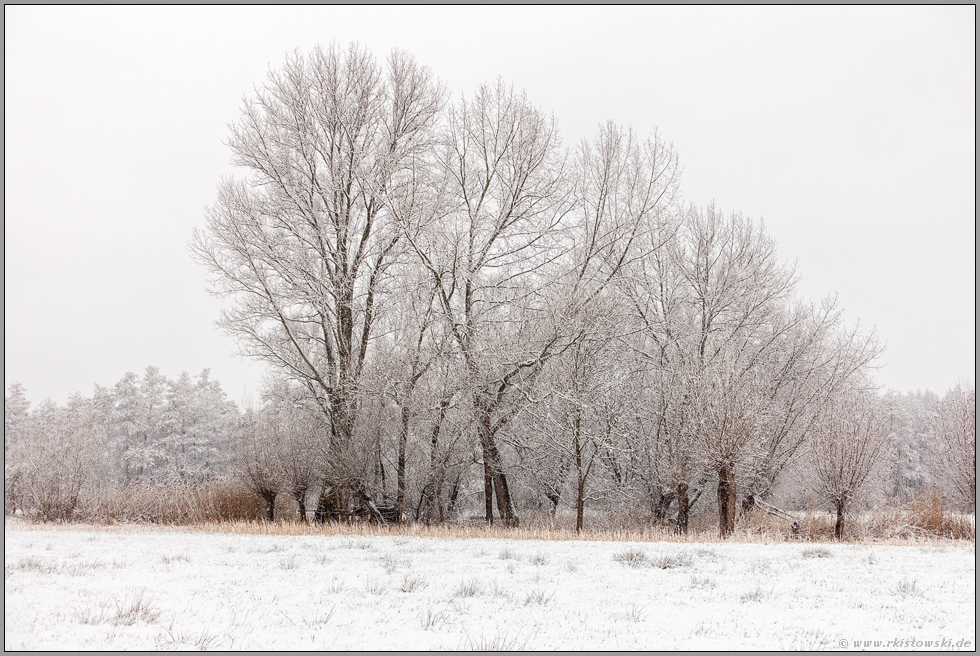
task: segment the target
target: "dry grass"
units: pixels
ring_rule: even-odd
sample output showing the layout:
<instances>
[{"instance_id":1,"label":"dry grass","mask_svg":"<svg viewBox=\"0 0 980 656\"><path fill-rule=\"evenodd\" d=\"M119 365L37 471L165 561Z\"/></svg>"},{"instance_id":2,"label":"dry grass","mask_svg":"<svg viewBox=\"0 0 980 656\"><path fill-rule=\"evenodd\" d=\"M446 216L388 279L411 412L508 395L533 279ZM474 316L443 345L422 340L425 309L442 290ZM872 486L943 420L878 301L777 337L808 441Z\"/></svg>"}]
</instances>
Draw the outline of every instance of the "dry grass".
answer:
<instances>
[{"instance_id":1,"label":"dry grass","mask_svg":"<svg viewBox=\"0 0 980 656\"><path fill-rule=\"evenodd\" d=\"M83 521L102 523L144 523L180 525L255 519L264 516L265 508L264 501L241 484L230 480L218 480L207 484L175 483L164 485L138 485L105 487L84 500L76 511L76 517Z\"/></svg>"},{"instance_id":2,"label":"dry grass","mask_svg":"<svg viewBox=\"0 0 980 656\"><path fill-rule=\"evenodd\" d=\"M906 537L935 536L955 540L970 540L976 542L975 521L954 511L941 494L935 491L931 491L913 499L905 505L883 511L875 519L871 530L884 536L901 538Z\"/></svg>"},{"instance_id":3,"label":"dry grass","mask_svg":"<svg viewBox=\"0 0 980 656\"><path fill-rule=\"evenodd\" d=\"M874 509L868 512L853 512L845 517L844 541L851 543L867 543L907 544L975 542L975 518L956 513L939 492L932 491L925 493L907 503ZM768 537L770 541L797 540L808 542L838 542L835 536L836 517L832 513L813 511L793 514L799 526L798 532L793 534L790 521L756 510L740 517L735 536L752 541Z\"/></svg>"},{"instance_id":4,"label":"dry grass","mask_svg":"<svg viewBox=\"0 0 980 656\"><path fill-rule=\"evenodd\" d=\"M220 521L172 525L121 523L36 523L17 518L6 518L6 527L24 530L90 530L94 529L106 531L158 530L237 535L301 536L316 535L359 537L367 538L377 536L426 538L573 541L664 542L696 544L729 542L767 544L791 541L835 542L832 529L827 537L811 533L795 538L789 531L738 531L728 539L720 538L715 531L679 535L671 531L656 528L612 531L583 531L543 528L507 528L495 526L447 524L430 526L418 524L382 525L363 523L334 523L322 524L294 522L238 521ZM857 535L846 540L851 543L869 544L950 546L975 544L975 533L959 538L930 534L924 531L893 532L890 537L875 537L871 535Z\"/></svg>"},{"instance_id":5,"label":"dry grass","mask_svg":"<svg viewBox=\"0 0 980 656\"><path fill-rule=\"evenodd\" d=\"M626 548L613 555L613 560L621 563L629 567L636 568L646 567L650 566L650 560L644 551L634 548Z\"/></svg>"},{"instance_id":6,"label":"dry grass","mask_svg":"<svg viewBox=\"0 0 980 656\"><path fill-rule=\"evenodd\" d=\"M527 649L529 638L523 638L518 634L512 637L505 633L498 633L491 636L482 636L475 639L466 634L466 641L464 646L460 650L491 652L510 651L522 651Z\"/></svg>"},{"instance_id":7,"label":"dry grass","mask_svg":"<svg viewBox=\"0 0 980 656\"><path fill-rule=\"evenodd\" d=\"M147 596L145 590L132 591L124 598L113 600L105 600L99 604L75 611L73 619L76 623L93 625L108 624L120 626L131 626L138 623L147 624L157 622L160 618L161 614L153 600Z\"/></svg>"},{"instance_id":8,"label":"dry grass","mask_svg":"<svg viewBox=\"0 0 980 656\"><path fill-rule=\"evenodd\" d=\"M351 544L372 548L372 543L355 538L377 536L392 536L402 538L508 539L515 540L703 543L726 542L767 544L791 541L814 542L834 542L834 518L830 513L817 512L793 513L799 526L798 532L793 532L789 521L758 510L740 515L735 533L727 539L722 539L711 524L705 523L683 535L665 526L637 526L588 530L578 533L571 529L530 521L520 528L487 525L480 521L435 525L413 524L381 525L364 522L316 524L290 520L271 522L263 521L264 507L261 499L234 482L223 481L204 486L181 485L164 488L117 488L104 494L98 508L85 513L86 523L52 523L57 527L116 530L135 525L142 531L157 524L192 532L261 535L339 535L351 537ZM848 516L845 534L845 542L864 544L894 544L937 545L976 544L974 517L955 514L939 494L932 493L906 504ZM41 531L43 523L8 517L5 525ZM501 559L520 559L505 546L498 554ZM537 554L531 558L531 564L542 564L547 558ZM400 562L386 565L386 570L398 568Z\"/></svg>"},{"instance_id":9,"label":"dry grass","mask_svg":"<svg viewBox=\"0 0 980 656\"><path fill-rule=\"evenodd\" d=\"M687 553L677 553L673 554L661 554L656 556L651 559L651 567L658 569L672 569L691 566L693 563L693 559L691 555Z\"/></svg>"},{"instance_id":10,"label":"dry grass","mask_svg":"<svg viewBox=\"0 0 980 656\"><path fill-rule=\"evenodd\" d=\"M542 589L536 589L528 592L526 595L524 605L546 605L550 602L554 595L554 593L549 593Z\"/></svg>"},{"instance_id":11,"label":"dry grass","mask_svg":"<svg viewBox=\"0 0 980 656\"><path fill-rule=\"evenodd\" d=\"M417 574L405 574L399 587L399 589L405 593L411 593L426 588L428 585L427 581L421 576Z\"/></svg>"},{"instance_id":12,"label":"dry grass","mask_svg":"<svg viewBox=\"0 0 980 656\"><path fill-rule=\"evenodd\" d=\"M482 592L483 586L477 579L471 578L464 581L460 581L451 595L454 598L466 598L479 596Z\"/></svg>"},{"instance_id":13,"label":"dry grass","mask_svg":"<svg viewBox=\"0 0 980 656\"><path fill-rule=\"evenodd\" d=\"M833 557L832 551L825 547L815 547L813 548L808 548L803 550L802 554L803 558L813 559L814 558L829 558Z\"/></svg>"}]
</instances>

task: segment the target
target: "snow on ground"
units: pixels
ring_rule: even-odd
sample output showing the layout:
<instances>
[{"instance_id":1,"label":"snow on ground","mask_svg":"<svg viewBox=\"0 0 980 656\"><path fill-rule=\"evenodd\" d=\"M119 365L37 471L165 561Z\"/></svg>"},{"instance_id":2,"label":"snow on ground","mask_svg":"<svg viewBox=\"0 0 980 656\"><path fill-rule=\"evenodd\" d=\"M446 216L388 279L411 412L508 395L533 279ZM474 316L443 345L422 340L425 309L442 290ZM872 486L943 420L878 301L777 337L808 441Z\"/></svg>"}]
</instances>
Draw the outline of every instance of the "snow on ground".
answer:
<instances>
[{"instance_id":1,"label":"snow on ground","mask_svg":"<svg viewBox=\"0 0 980 656\"><path fill-rule=\"evenodd\" d=\"M146 528L118 530L20 527L9 521L5 528L5 650L95 650L191 648L268 650L351 649L580 649L595 650L852 648L857 640L871 648L926 647L925 641L948 641L933 646L975 648L975 545L943 547L724 543L698 544L385 537L229 535Z\"/></svg>"}]
</instances>

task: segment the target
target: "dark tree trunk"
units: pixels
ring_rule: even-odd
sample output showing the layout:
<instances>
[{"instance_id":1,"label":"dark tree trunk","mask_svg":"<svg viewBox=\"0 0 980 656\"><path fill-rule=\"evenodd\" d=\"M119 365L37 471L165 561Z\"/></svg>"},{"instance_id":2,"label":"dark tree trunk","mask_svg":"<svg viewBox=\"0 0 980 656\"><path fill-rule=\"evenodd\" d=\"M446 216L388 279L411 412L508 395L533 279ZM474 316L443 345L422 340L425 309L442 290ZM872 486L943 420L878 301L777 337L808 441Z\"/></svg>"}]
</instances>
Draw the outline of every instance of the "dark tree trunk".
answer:
<instances>
[{"instance_id":1,"label":"dark tree trunk","mask_svg":"<svg viewBox=\"0 0 980 656\"><path fill-rule=\"evenodd\" d=\"M314 516L314 520L318 523L324 523L328 521L336 521L340 519L341 513L347 508L347 499L341 489L337 486L329 486L324 488L320 495Z\"/></svg>"},{"instance_id":2,"label":"dark tree trunk","mask_svg":"<svg viewBox=\"0 0 980 656\"><path fill-rule=\"evenodd\" d=\"M554 519L556 515L558 505L560 501L560 496L556 493L550 493L545 496L551 502L552 506L551 513L552 519Z\"/></svg>"},{"instance_id":3,"label":"dark tree trunk","mask_svg":"<svg viewBox=\"0 0 980 656\"><path fill-rule=\"evenodd\" d=\"M276 492L265 490L266 491L259 492L266 503L266 517L267 521L272 522L274 521L275 506Z\"/></svg>"},{"instance_id":4,"label":"dark tree trunk","mask_svg":"<svg viewBox=\"0 0 980 656\"><path fill-rule=\"evenodd\" d=\"M654 498L654 522L658 525L663 525L666 521L668 510L674 499L674 492L665 493L658 490Z\"/></svg>"},{"instance_id":5,"label":"dark tree trunk","mask_svg":"<svg viewBox=\"0 0 980 656\"><path fill-rule=\"evenodd\" d=\"M383 461L381 440L379 435L376 450L376 484L379 483L378 487L380 487L383 498L387 498L387 473ZM358 494L358 490L354 489L355 494Z\"/></svg>"},{"instance_id":6,"label":"dark tree trunk","mask_svg":"<svg viewBox=\"0 0 980 656\"><path fill-rule=\"evenodd\" d=\"M575 453L575 462L577 478L576 505L576 532L580 534L584 527L584 508L587 482L596 453L594 450L587 464L583 461L583 453L585 446L580 439L581 433L581 422L580 417L577 412L573 424L574 435L572 440Z\"/></svg>"},{"instance_id":7,"label":"dark tree trunk","mask_svg":"<svg viewBox=\"0 0 980 656\"><path fill-rule=\"evenodd\" d=\"M690 500L688 506L688 514L693 509L695 505L702 495L705 487L702 483L702 486L696 490L694 496Z\"/></svg>"},{"instance_id":8,"label":"dark tree trunk","mask_svg":"<svg viewBox=\"0 0 980 656\"><path fill-rule=\"evenodd\" d=\"M451 485L446 515L451 516L455 511L458 500L461 487L462 473L456 475L456 477ZM440 499L439 509L440 515L440 521L443 521L443 512L441 500L441 484L440 487L440 495L436 498Z\"/></svg>"},{"instance_id":9,"label":"dark tree trunk","mask_svg":"<svg viewBox=\"0 0 980 656\"><path fill-rule=\"evenodd\" d=\"M435 499L438 521L440 524L445 521L447 512L444 509L442 498L442 493L444 482L444 474L440 473L434 499ZM454 494L458 492L457 488L453 488ZM455 497L452 497L452 502L455 502Z\"/></svg>"},{"instance_id":10,"label":"dark tree trunk","mask_svg":"<svg viewBox=\"0 0 980 656\"><path fill-rule=\"evenodd\" d=\"M483 449L484 478L485 490L485 517L486 521L489 525L493 525L494 521L493 508L493 477L490 462L489 451L485 443Z\"/></svg>"},{"instance_id":11,"label":"dark tree trunk","mask_svg":"<svg viewBox=\"0 0 980 656\"><path fill-rule=\"evenodd\" d=\"M835 503L837 514L835 528L835 538L839 540L843 539L844 530L845 528L845 501L842 499L838 499Z\"/></svg>"},{"instance_id":12,"label":"dark tree trunk","mask_svg":"<svg viewBox=\"0 0 980 656\"><path fill-rule=\"evenodd\" d=\"M680 482L677 487L678 516L677 517L677 528L680 533L686 534L688 530L688 519L690 506L689 502L688 493L689 485L685 482Z\"/></svg>"},{"instance_id":13,"label":"dark tree trunk","mask_svg":"<svg viewBox=\"0 0 980 656\"><path fill-rule=\"evenodd\" d=\"M401 428L399 436L398 451L396 504L395 509L397 523L402 523L405 498L406 482L406 449L408 437L410 414L409 409L407 405L403 405L401 409Z\"/></svg>"},{"instance_id":14,"label":"dark tree trunk","mask_svg":"<svg viewBox=\"0 0 980 656\"><path fill-rule=\"evenodd\" d=\"M574 423L575 434L573 440L573 444L575 452L575 461L577 477L576 496L576 532L581 533L584 523L584 503L585 481L583 474L582 451L578 433L580 426L577 416Z\"/></svg>"},{"instance_id":15,"label":"dark tree trunk","mask_svg":"<svg viewBox=\"0 0 980 656\"><path fill-rule=\"evenodd\" d=\"M494 485L494 492L496 499L498 512L506 526L511 527L515 527L519 525L519 521L514 509L511 497L509 493L509 488L502 465L502 460L494 442L490 441L490 451L492 462L492 470Z\"/></svg>"},{"instance_id":16,"label":"dark tree trunk","mask_svg":"<svg viewBox=\"0 0 980 656\"><path fill-rule=\"evenodd\" d=\"M423 507L427 504L430 497L430 492L431 482L425 486L419 498L414 515L414 520L417 522L423 518ZM430 523L428 515L425 519L426 523Z\"/></svg>"},{"instance_id":17,"label":"dark tree trunk","mask_svg":"<svg viewBox=\"0 0 980 656\"><path fill-rule=\"evenodd\" d=\"M423 491L423 498L420 502L420 508L424 510L426 523L433 523L438 516L438 521L442 522L441 493L445 472L439 462L439 437L441 430L441 426L450 403L451 397L440 400L439 412L430 437L430 457L428 481Z\"/></svg>"},{"instance_id":18,"label":"dark tree trunk","mask_svg":"<svg viewBox=\"0 0 980 656\"><path fill-rule=\"evenodd\" d=\"M517 526L519 521L514 509L502 463L502 459L496 444L493 433L490 400L477 400L481 415L481 420L478 426L479 433L484 455L485 477L488 469L492 481L493 493L496 497L498 513L506 526ZM489 507L490 502L488 499L488 522L492 523L492 511ZM485 488L489 491L490 486L485 483Z\"/></svg>"},{"instance_id":19,"label":"dark tree trunk","mask_svg":"<svg viewBox=\"0 0 980 656\"><path fill-rule=\"evenodd\" d=\"M301 522L305 523L307 522L306 509L306 489L294 491L294 495L299 507L299 515Z\"/></svg>"},{"instance_id":20,"label":"dark tree trunk","mask_svg":"<svg viewBox=\"0 0 980 656\"><path fill-rule=\"evenodd\" d=\"M719 470L718 498L719 514L719 532L721 537L728 538L734 531L737 499L736 494L736 484L734 472L730 466L724 465Z\"/></svg>"}]
</instances>

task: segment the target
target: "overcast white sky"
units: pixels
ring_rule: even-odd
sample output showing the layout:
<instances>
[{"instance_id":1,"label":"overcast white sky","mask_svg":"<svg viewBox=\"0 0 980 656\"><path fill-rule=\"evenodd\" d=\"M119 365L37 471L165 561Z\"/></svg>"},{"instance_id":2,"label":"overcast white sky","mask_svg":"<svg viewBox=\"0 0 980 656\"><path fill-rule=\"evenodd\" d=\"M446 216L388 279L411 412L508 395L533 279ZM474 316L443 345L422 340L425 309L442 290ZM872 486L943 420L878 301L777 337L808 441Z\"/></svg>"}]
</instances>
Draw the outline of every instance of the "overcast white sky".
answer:
<instances>
[{"instance_id":1,"label":"overcast white sky","mask_svg":"<svg viewBox=\"0 0 980 656\"><path fill-rule=\"evenodd\" d=\"M533 103L556 116L569 145L589 135L608 118L647 134L655 128L680 151L686 199L764 219L784 259L798 261L802 296L815 300L836 292L850 321L876 328L887 348L877 380L891 389L944 391L956 383L975 381L975 7L675 8L108 8L5 6L4 386L20 381L34 402L49 396L57 402L156 364L169 376L208 367L235 401L257 389L263 369L234 355L234 343L213 326L221 304L207 294L204 271L190 259L187 244L222 176L233 172L224 142L246 94L294 49L358 40L381 58L394 47L410 51L459 95L499 76L526 90Z\"/></svg>"}]
</instances>

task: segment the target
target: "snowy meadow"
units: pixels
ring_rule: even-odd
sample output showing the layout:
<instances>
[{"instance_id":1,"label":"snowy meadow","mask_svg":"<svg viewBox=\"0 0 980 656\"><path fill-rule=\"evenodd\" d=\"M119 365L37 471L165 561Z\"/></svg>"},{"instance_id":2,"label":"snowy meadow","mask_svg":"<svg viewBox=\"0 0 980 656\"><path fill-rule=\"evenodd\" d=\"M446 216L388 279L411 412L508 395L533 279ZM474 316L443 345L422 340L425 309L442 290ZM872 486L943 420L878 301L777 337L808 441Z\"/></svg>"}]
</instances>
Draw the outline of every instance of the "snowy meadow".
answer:
<instances>
[{"instance_id":1,"label":"snowy meadow","mask_svg":"<svg viewBox=\"0 0 980 656\"><path fill-rule=\"evenodd\" d=\"M32 525L9 519L5 525L5 650L234 649L478 649L602 649L606 650L707 649L975 648L975 544L940 546L725 542L706 543L434 538L405 535L277 535L210 533L175 528Z\"/></svg>"}]
</instances>

